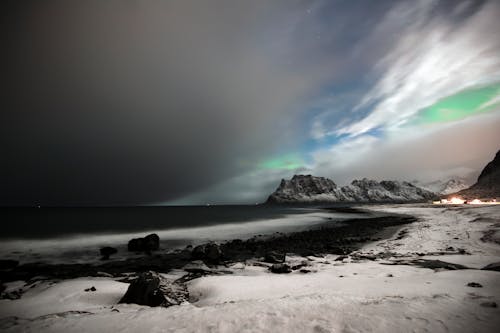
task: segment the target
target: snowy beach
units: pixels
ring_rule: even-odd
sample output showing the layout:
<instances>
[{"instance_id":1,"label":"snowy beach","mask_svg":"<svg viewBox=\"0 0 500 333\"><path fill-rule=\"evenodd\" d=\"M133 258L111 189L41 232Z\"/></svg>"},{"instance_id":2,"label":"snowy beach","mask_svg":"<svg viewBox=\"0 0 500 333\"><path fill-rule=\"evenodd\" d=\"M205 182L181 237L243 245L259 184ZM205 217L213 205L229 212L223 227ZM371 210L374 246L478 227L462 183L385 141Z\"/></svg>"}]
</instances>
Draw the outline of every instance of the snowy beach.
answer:
<instances>
[{"instance_id":1,"label":"snowy beach","mask_svg":"<svg viewBox=\"0 0 500 333\"><path fill-rule=\"evenodd\" d=\"M308 272L294 271L288 274L273 274L255 258L226 267L205 267L209 270L226 270L233 274L203 276L188 282L189 301L177 306L153 308L131 304L117 304L128 288L128 284L109 277L82 277L75 279L56 281L39 281L29 286L23 281L6 283L7 291L26 287L21 298L13 300L0 300L0 330L7 332L140 332L366 332L494 332L500 324L500 272L480 269L492 263L500 262L500 246L497 232L500 228L500 206L454 206L444 207L415 204L369 206L370 210L387 213L401 213L417 217L418 221L405 225L390 238L366 244L360 249L340 259L338 255L327 255L323 257L287 255L286 263L304 265ZM182 270L173 270L164 276L174 280L186 273ZM94 286L96 291L84 291Z\"/></svg>"}]
</instances>

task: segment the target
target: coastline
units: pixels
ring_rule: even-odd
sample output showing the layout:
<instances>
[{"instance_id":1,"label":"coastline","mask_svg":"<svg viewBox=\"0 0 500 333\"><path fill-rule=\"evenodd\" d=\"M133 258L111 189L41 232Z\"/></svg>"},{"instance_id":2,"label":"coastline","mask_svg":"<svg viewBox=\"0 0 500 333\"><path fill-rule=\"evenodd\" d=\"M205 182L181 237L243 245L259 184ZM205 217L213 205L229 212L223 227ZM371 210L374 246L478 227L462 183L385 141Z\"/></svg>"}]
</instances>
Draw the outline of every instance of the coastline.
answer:
<instances>
[{"instance_id":1,"label":"coastline","mask_svg":"<svg viewBox=\"0 0 500 333\"><path fill-rule=\"evenodd\" d=\"M259 258L218 265L207 265L198 259L180 269L174 269L161 276L172 281L181 279L189 293L189 301L165 308L151 307L134 304L118 304L136 275L121 278L103 274L97 277L83 277L61 280L40 280L28 285L20 281L6 283L8 292L22 287L24 292L19 299L0 299L0 329L6 332L93 332L112 331L135 332L159 330L169 332L257 331L268 332L358 332L362 331L387 332L427 331L436 332L493 332L500 324L499 308L500 298L500 246L494 242L481 240L485 233L498 229L500 207L435 207L428 205L382 205L369 207L378 214L410 215L418 219L412 223L389 227L378 231L391 237L365 243L348 255L326 254L320 257L287 254L286 264L303 267L286 274L273 274L269 269L272 265ZM381 237L375 233L371 238Z\"/></svg>"},{"instance_id":2,"label":"coastline","mask_svg":"<svg viewBox=\"0 0 500 333\"><path fill-rule=\"evenodd\" d=\"M243 262L247 260L262 261L268 252L276 252L290 255L322 257L329 254L346 255L360 248L367 243L391 237L395 233L404 225L416 221L412 216L390 213L386 213L379 216L347 219L339 223L332 225L327 222L314 225L303 231L284 233L277 233L266 236L255 236L246 240L234 239L217 244L221 251L220 261L214 262L201 258L204 264L216 269L204 274L211 274L218 269L224 271L227 266L239 262ZM0 281L7 282L21 280L33 283L38 280L69 279L87 276L111 276L115 278L125 278L131 274L150 270L164 273L180 269L194 261L200 259L193 255L193 247L188 247L183 249L165 252L157 250L150 255L143 254L133 256L124 260L116 260L93 263L70 263L55 264L40 262L35 262L24 264L8 269L0 270ZM362 209L332 207L324 211L335 211L339 210L344 213L361 214L370 214Z\"/></svg>"}]
</instances>

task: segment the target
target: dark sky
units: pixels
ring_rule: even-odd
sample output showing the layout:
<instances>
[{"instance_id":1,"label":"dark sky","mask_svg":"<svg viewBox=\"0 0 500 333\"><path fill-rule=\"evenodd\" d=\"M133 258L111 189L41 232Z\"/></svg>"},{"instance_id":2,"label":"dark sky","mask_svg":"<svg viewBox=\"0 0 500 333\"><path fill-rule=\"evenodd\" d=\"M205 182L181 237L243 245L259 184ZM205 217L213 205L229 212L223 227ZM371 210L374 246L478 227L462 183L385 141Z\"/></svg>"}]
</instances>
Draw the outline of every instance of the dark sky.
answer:
<instances>
[{"instance_id":1,"label":"dark sky","mask_svg":"<svg viewBox=\"0 0 500 333\"><path fill-rule=\"evenodd\" d=\"M2 90L0 128L2 147L0 205L131 205L181 201L185 203L259 201L285 176L302 171L331 177L340 182L356 176L411 179L474 172L498 149L500 80L499 3L493 1L112 1L13 1L2 4ZM436 151L435 142L443 142L447 148L443 157ZM468 144L475 149L448 149L456 144ZM387 156L399 156L386 168ZM467 131L467 141L455 133ZM407 163L409 153L415 162Z\"/></svg>"}]
</instances>

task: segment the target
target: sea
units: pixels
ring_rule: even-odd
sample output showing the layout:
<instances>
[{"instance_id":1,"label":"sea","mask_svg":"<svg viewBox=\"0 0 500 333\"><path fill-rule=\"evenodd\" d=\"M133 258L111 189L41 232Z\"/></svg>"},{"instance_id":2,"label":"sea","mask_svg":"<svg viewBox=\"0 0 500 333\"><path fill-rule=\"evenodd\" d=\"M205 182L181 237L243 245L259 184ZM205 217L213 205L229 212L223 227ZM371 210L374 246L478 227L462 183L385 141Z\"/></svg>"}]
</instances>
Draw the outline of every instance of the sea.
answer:
<instances>
[{"instance_id":1,"label":"sea","mask_svg":"<svg viewBox=\"0 0 500 333\"><path fill-rule=\"evenodd\" d=\"M189 245L195 246L210 241L223 242L228 240L270 236L277 233L287 233L306 230L322 226L336 226L349 219L371 217L367 214L352 212L342 212L327 210L322 207L291 207L260 205L214 205L210 206L151 206L129 207L40 207L4 208L0 209L0 216L2 220L2 231L0 235L0 259L13 259L21 262L80 263L99 261L99 248L111 245L119 250L112 258L119 260L135 256L127 250L127 244L130 239L153 233L159 234L161 250L166 251L181 249Z\"/></svg>"}]
</instances>

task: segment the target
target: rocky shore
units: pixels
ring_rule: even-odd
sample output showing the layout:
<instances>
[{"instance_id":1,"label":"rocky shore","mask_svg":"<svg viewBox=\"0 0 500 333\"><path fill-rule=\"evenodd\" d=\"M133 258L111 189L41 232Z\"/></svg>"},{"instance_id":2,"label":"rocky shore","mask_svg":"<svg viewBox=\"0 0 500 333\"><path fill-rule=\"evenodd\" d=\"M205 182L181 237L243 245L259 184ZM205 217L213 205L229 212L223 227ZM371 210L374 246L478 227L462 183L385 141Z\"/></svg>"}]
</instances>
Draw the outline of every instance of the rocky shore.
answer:
<instances>
[{"instance_id":1,"label":"rocky shore","mask_svg":"<svg viewBox=\"0 0 500 333\"><path fill-rule=\"evenodd\" d=\"M380 240L378 235L384 228L401 226L416 221L413 217L401 215L390 215L382 217L352 219L344 222L340 225L325 224L314 229L305 231L286 234L278 233L271 236L257 236L247 240L235 239L221 244L209 243L193 247L189 246L182 250L162 253L158 249L156 236L150 235L143 239L154 239L153 245L144 247L141 238L133 239L129 244L129 250L136 251L144 251L141 257L118 261L103 261L98 264L49 264L41 262L18 265L14 262L8 261L0 269L0 279L3 283L22 280L30 284L40 280L69 279L87 276L113 277L125 281L136 278L138 273L151 271L165 273L175 269L184 269L186 273L182 280L186 281L204 275L225 273L225 267L249 260L271 264L284 264L286 255L311 256L320 257L329 254L346 255L359 248L366 242ZM104 248L100 251L104 259L108 259L115 251L111 248ZM201 268L192 262L198 263L202 262L205 266L213 269L207 270ZM273 270L278 273L287 272L288 268Z\"/></svg>"}]
</instances>

